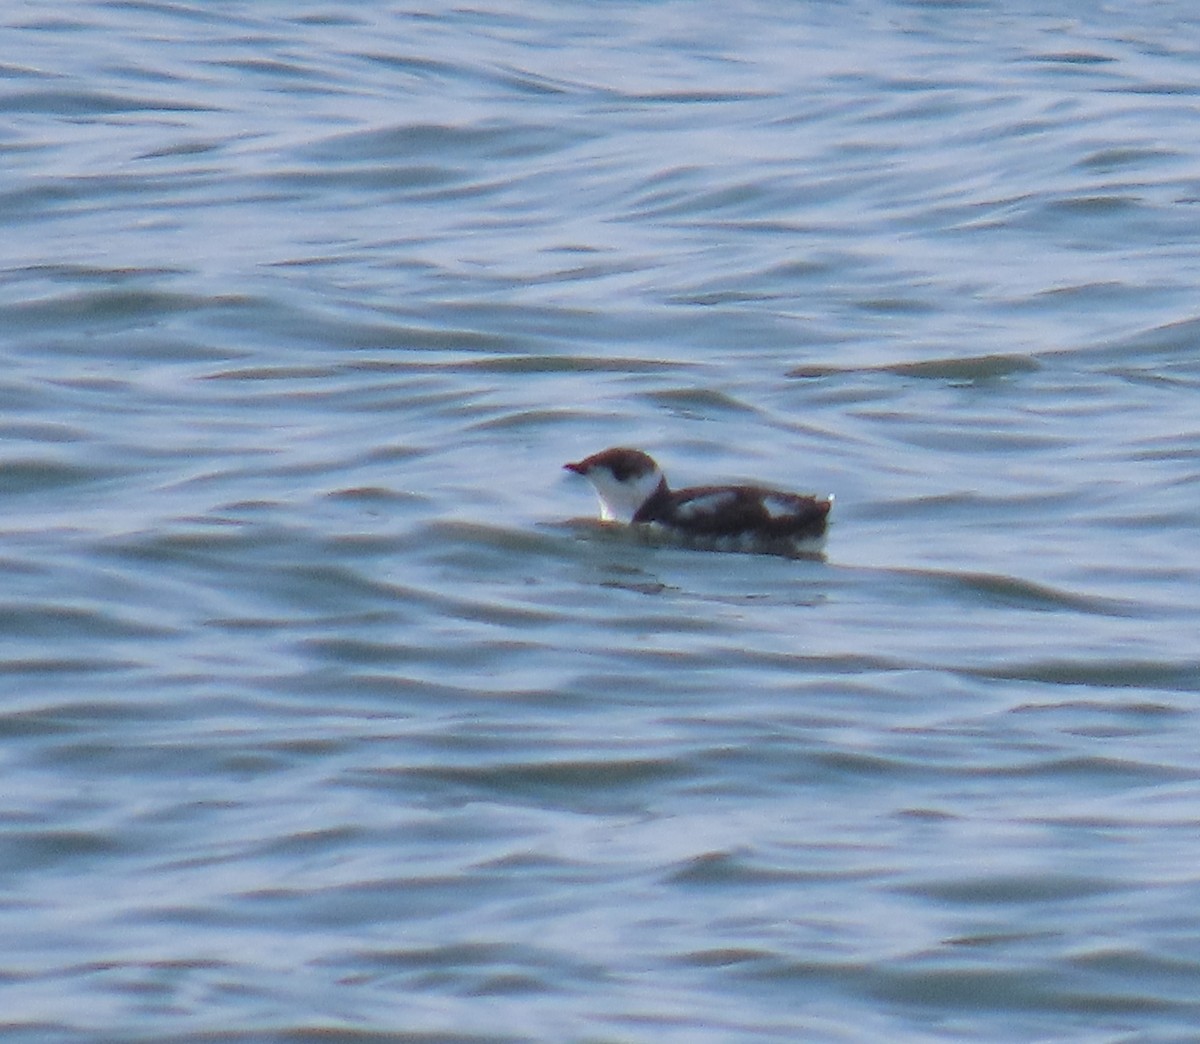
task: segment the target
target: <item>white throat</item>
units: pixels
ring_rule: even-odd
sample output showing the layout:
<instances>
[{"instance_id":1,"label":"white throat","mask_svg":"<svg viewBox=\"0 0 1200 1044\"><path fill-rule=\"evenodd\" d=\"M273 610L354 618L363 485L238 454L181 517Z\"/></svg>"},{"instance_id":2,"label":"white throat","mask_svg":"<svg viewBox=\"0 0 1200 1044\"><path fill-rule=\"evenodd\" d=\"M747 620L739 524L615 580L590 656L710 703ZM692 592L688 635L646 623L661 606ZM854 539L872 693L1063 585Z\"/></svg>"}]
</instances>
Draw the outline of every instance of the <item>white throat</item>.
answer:
<instances>
[{"instance_id":1,"label":"white throat","mask_svg":"<svg viewBox=\"0 0 1200 1044\"><path fill-rule=\"evenodd\" d=\"M602 520L629 523L637 511L657 489L663 478L661 471L656 468L637 476L632 476L624 481L618 481L606 467L599 466L592 469L585 476L593 486L599 499Z\"/></svg>"}]
</instances>

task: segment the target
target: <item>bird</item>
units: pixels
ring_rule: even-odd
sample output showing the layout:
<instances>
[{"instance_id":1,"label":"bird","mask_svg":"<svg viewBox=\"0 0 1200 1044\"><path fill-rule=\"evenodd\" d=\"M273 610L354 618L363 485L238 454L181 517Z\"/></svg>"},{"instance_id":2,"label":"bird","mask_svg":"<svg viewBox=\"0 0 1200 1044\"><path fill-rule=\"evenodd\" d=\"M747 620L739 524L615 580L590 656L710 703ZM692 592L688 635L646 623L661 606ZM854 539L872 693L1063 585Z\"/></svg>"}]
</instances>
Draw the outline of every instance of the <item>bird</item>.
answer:
<instances>
[{"instance_id":1,"label":"bird","mask_svg":"<svg viewBox=\"0 0 1200 1044\"><path fill-rule=\"evenodd\" d=\"M791 493L750 485L711 485L671 490L661 469L653 458L637 448L613 447L564 465L564 469L587 478L599 496L601 521L619 523L693 547L715 550L744 551L788 555L811 555L823 549L833 497Z\"/></svg>"}]
</instances>

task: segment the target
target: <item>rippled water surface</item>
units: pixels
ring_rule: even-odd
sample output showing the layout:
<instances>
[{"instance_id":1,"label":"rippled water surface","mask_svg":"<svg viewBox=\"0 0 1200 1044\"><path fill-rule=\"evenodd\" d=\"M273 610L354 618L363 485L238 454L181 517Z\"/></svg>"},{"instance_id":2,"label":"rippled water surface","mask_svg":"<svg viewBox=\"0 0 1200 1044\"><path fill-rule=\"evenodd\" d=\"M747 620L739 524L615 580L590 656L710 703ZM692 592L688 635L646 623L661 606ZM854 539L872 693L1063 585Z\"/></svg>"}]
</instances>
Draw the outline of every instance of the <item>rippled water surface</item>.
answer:
<instances>
[{"instance_id":1,"label":"rippled water surface","mask_svg":"<svg viewBox=\"0 0 1200 1044\"><path fill-rule=\"evenodd\" d=\"M0 756L0 1024L11 1041L1175 1041L1200 1035L1200 538L1200 20L1189 4L810 3L106 3L8 3L0 48ZM838 496L826 558L806 561L652 547L592 522L594 498L561 464L615 443L652 451L677 484L746 480Z\"/></svg>"}]
</instances>

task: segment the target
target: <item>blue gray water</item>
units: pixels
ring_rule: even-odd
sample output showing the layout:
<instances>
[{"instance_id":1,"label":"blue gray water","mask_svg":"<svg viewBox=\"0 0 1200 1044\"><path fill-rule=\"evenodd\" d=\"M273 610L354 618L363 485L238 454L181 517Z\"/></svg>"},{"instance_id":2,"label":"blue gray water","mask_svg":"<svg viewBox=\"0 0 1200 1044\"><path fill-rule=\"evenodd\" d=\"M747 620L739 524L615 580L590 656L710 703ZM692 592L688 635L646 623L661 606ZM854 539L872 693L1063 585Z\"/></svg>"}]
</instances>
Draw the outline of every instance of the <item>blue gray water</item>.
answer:
<instances>
[{"instance_id":1,"label":"blue gray water","mask_svg":"<svg viewBox=\"0 0 1200 1044\"><path fill-rule=\"evenodd\" d=\"M467 5L69 0L5 5L0 46L0 758L0 1026L10 1041L999 1041L1160 1042L1200 1037L1200 294L1200 18L1189 3L872 3L494 2ZM675 483L750 480L838 496L826 559L811 562L647 547L595 525L592 493L560 465L614 443L652 451Z\"/></svg>"}]
</instances>

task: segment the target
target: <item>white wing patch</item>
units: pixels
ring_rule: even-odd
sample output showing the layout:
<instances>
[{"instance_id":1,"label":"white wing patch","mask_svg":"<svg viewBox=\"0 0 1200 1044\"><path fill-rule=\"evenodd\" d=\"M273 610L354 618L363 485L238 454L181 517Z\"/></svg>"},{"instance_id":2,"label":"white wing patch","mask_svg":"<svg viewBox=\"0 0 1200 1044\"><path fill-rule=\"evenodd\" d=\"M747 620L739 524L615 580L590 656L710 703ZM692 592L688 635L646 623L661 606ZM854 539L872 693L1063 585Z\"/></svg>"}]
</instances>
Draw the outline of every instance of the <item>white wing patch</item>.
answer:
<instances>
[{"instance_id":1,"label":"white wing patch","mask_svg":"<svg viewBox=\"0 0 1200 1044\"><path fill-rule=\"evenodd\" d=\"M780 496L775 494L766 494L761 499L761 503L770 518L775 519L793 516L797 515L796 504L792 498Z\"/></svg>"},{"instance_id":2,"label":"white wing patch","mask_svg":"<svg viewBox=\"0 0 1200 1044\"><path fill-rule=\"evenodd\" d=\"M699 495L686 501L678 506L677 513L681 519L695 519L699 517L715 515L735 501L737 497L736 493L730 490L726 490Z\"/></svg>"}]
</instances>

